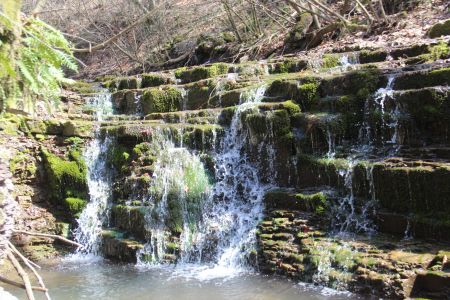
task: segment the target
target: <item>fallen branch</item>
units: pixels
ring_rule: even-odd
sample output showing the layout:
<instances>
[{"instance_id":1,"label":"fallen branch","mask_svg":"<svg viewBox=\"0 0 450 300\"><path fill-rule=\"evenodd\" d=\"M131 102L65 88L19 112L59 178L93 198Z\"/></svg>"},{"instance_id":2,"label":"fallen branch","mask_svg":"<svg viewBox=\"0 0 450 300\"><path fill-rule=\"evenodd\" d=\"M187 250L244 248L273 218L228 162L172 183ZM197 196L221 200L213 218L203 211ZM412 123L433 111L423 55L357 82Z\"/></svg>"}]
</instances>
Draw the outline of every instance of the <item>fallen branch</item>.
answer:
<instances>
[{"instance_id":1,"label":"fallen branch","mask_svg":"<svg viewBox=\"0 0 450 300\"><path fill-rule=\"evenodd\" d=\"M29 260L22 255L12 243L8 241L9 242L7 242L9 246L13 251L14 252L23 260L25 259L26 260L30 263L35 267L39 269L41 269L41 267L35 263Z\"/></svg>"},{"instance_id":2,"label":"fallen branch","mask_svg":"<svg viewBox=\"0 0 450 300\"><path fill-rule=\"evenodd\" d=\"M149 63L144 65L145 68L160 68L166 66L172 65L180 62L188 58L192 53L193 52L188 52L176 58L167 60L166 62L160 63Z\"/></svg>"},{"instance_id":3,"label":"fallen branch","mask_svg":"<svg viewBox=\"0 0 450 300\"><path fill-rule=\"evenodd\" d=\"M27 296L29 300L35 300L34 294L33 293L32 288L28 275L24 270L20 264L10 250L6 250L6 254L8 258L11 262L18 273L21 277L24 283Z\"/></svg>"},{"instance_id":4,"label":"fallen branch","mask_svg":"<svg viewBox=\"0 0 450 300\"><path fill-rule=\"evenodd\" d=\"M0 275L0 282L14 286L19 288L26 289L25 284L16 282L8 279ZM37 291L43 292L47 292L49 290L45 288L45 289L41 287L31 286L32 290Z\"/></svg>"},{"instance_id":5,"label":"fallen branch","mask_svg":"<svg viewBox=\"0 0 450 300\"><path fill-rule=\"evenodd\" d=\"M42 278L36 270L33 265L35 263L33 263L26 258L16 249L12 243L8 241L8 244L12 251L18 256L19 256L26 266L31 270L38 281L42 289L47 289ZM48 291L46 291L44 292L47 299L47 300L51 300L50 296L48 293Z\"/></svg>"},{"instance_id":6,"label":"fallen branch","mask_svg":"<svg viewBox=\"0 0 450 300\"><path fill-rule=\"evenodd\" d=\"M76 242L70 240L58 235L48 234L39 233L35 232L31 232L20 230L13 230L14 233L24 234L27 235L34 236L51 238L56 239L71 245L75 246L79 248L83 247L83 245Z\"/></svg>"}]
</instances>

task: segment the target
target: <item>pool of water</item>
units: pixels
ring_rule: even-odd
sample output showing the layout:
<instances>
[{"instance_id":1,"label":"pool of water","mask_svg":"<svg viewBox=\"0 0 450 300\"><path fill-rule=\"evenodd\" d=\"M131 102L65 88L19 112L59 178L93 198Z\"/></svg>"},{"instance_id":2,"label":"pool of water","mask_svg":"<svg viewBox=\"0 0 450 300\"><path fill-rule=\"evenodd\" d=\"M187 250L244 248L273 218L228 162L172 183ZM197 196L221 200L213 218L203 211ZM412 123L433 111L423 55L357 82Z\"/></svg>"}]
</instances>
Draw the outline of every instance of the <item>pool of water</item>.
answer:
<instances>
[{"instance_id":1,"label":"pool of water","mask_svg":"<svg viewBox=\"0 0 450 300\"><path fill-rule=\"evenodd\" d=\"M195 265L154 267L138 267L131 265L117 265L104 260L68 260L57 266L43 268L40 272L45 281L53 300L88 299L108 299L121 300L144 299L209 300L238 300L259 300L278 299L283 300L332 299L362 299L349 293L339 293L331 289L290 281L286 279L246 272L231 273L226 270L218 270L208 267ZM4 287L19 299L25 299L25 291ZM37 299L44 299L42 293L36 292Z\"/></svg>"}]
</instances>

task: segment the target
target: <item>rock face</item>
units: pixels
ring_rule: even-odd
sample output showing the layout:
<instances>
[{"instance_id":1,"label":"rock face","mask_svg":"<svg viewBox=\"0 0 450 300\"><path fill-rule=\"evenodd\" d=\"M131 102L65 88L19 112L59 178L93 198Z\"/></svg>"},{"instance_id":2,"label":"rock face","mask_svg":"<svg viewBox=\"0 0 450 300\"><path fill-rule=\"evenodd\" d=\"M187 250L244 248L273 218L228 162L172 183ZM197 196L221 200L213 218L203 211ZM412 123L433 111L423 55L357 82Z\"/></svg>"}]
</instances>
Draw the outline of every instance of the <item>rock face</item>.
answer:
<instances>
[{"instance_id":1,"label":"rock face","mask_svg":"<svg viewBox=\"0 0 450 300\"><path fill-rule=\"evenodd\" d=\"M450 228L448 216L450 212L450 93L448 87L450 80L449 46L445 42L394 49L363 50L353 53L328 53L319 61L308 63L309 57L281 58L262 63L216 64L116 79L102 84L111 90L115 114L98 124L100 136L112 138L113 142L105 160L113 178L110 220L104 227L102 251L107 258L134 263L138 261L174 262L185 258L185 248L203 245L185 244L187 232L198 230L198 224L204 221L205 199L217 180L217 158L229 129L239 121L238 131L246 133L240 151L247 159L240 163L254 166L261 183L274 187L264 195L263 210L253 249L246 249L248 261L263 272L279 274L302 280L389 298L421 297L444 298L448 296L448 270L447 253L450 248ZM88 201L85 164L81 155L85 141L93 136L91 118L87 109L73 106L67 120L43 121L28 119L1 124L5 130L21 128L40 142L39 155L42 159L41 174L45 174L50 198L67 223L73 221ZM206 241L204 259L210 258L221 241L216 237ZM248 110L240 110L238 105L257 95L261 101ZM158 244L160 255L148 250L148 245L158 240L165 242ZM22 167L15 176L26 176L34 170ZM244 192L244 185L235 188L238 194Z\"/></svg>"},{"instance_id":2,"label":"rock face","mask_svg":"<svg viewBox=\"0 0 450 300\"><path fill-rule=\"evenodd\" d=\"M14 188L12 181L12 175L4 158L0 158L0 262L1 264L5 254L6 244L11 237L14 226L14 216L16 212L17 208L12 195Z\"/></svg>"}]
</instances>

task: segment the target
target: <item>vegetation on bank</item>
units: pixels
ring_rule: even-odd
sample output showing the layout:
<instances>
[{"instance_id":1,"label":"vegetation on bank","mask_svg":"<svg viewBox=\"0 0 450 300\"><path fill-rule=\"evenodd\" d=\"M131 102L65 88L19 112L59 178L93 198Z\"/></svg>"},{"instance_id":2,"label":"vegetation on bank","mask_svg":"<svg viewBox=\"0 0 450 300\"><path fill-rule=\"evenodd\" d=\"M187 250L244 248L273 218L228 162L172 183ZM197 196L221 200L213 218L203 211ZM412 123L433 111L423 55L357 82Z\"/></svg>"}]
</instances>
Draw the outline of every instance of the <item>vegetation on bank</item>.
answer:
<instances>
[{"instance_id":1,"label":"vegetation on bank","mask_svg":"<svg viewBox=\"0 0 450 300\"><path fill-rule=\"evenodd\" d=\"M36 100L43 100L50 103L59 99L61 84L73 82L65 77L64 70L77 71L77 63L72 53L71 46L60 31L34 16L24 16L21 12L21 0L4 0L0 6L0 111L10 108L16 108L31 111Z\"/></svg>"}]
</instances>

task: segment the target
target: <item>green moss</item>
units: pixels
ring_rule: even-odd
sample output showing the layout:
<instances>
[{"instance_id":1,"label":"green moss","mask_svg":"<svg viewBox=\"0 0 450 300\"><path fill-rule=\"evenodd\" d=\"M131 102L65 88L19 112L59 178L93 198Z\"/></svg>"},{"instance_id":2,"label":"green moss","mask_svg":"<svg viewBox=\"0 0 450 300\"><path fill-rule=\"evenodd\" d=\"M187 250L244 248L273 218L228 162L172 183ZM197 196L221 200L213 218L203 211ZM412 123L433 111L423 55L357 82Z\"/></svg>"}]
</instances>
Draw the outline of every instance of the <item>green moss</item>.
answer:
<instances>
[{"instance_id":1,"label":"green moss","mask_svg":"<svg viewBox=\"0 0 450 300\"><path fill-rule=\"evenodd\" d=\"M315 83L304 83L298 87L298 101L302 106L303 110L308 110L318 99L318 90L319 84Z\"/></svg>"},{"instance_id":2,"label":"green moss","mask_svg":"<svg viewBox=\"0 0 450 300\"><path fill-rule=\"evenodd\" d=\"M176 70L175 73L176 78L181 80L184 83L194 82L197 81L228 73L229 65L224 63L217 63L210 66L202 66L194 67L190 69L186 68L181 68Z\"/></svg>"},{"instance_id":3,"label":"green moss","mask_svg":"<svg viewBox=\"0 0 450 300\"><path fill-rule=\"evenodd\" d=\"M87 197L87 192L86 167L84 163L82 164L76 161L64 159L46 150L42 150L41 153L44 163L45 170L47 175L47 182L50 189L49 194L51 199L56 202L60 202L69 197L82 198L82 199Z\"/></svg>"},{"instance_id":4,"label":"green moss","mask_svg":"<svg viewBox=\"0 0 450 300\"><path fill-rule=\"evenodd\" d=\"M283 108L285 108L288 112L290 116L294 115L294 114L302 112L301 111L300 106L293 101L291 100L289 100L282 103Z\"/></svg>"},{"instance_id":5,"label":"green moss","mask_svg":"<svg viewBox=\"0 0 450 300\"><path fill-rule=\"evenodd\" d=\"M170 83L170 82L169 78L161 75L155 74L144 74L142 75L141 88L155 87L163 85Z\"/></svg>"},{"instance_id":6,"label":"green moss","mask_svg":"<svg viewBox=\"0 0 450 300\"><path fill-rule=\"evenodd\" d=\"M9 167L11 172L14 176L23 180L36 175L37 167L35 163L31 158L29 150L23 150L25 151L20 151L15 154L15 156L10 159L9 163Z\"/></svg>"},{"instance_id":7,"label":"green moss","mask_svg":"<svg viewBox=\"0 0 450 300\"><path fill-rule=\"evenodd\" d=\"M446 42L442 41L437 45L433 46L430 49L430 55L431 60L435 60L447 58L450 54L450 48L448 44Z\"/></svg>"},{"instance_id":8,"label":"green moss","mask_svg":"<svg viewBox=\"0 0 450 300\"><path fill-rule=\"evenodd\" d=\"M426 87L437 86L442 85L444 86L450 84L450 68L442 68L428 72L414 72L405 74L397 78L395 82L395 89L418 89Z\"/></svg>"},{"instance_id":9,"label":"green moss","mask_svg":"<svg viewBox=\"0 0 450 300\"><path fill-rule=\"evenodd\" d=\"M276 63L271 73L285 73L296 72L297 70L297 64L295 60L293 59L286 59L281 62Z\"/></svg>"},{"instance_id":10,"label":"green moss","mask_svg":"<svg viewBox=\"0 0 450 300\"><path fill-rule=\"evenodd\" d=\"M183 99L182 92L174 87L167 87L163 89L157 88L150 88L145 91L142 97L141 101L143 113L146 114L161 112L170 112L182 110L181 109Z\"/></svg>"},{"instance_id":11,"label":"green moss","mask_svg":"<svg viewBox=\"0 0 450 300\"><path fill-rule=\"evenodd\" d=\"M327 205L326 197L323 193L319 192L320 193L312 194L296 194L295 197L298 202L299 205L302 209L303 210L315 212L317 214L324 214L326 209L326 203Z\"/></svg>"},{"instance_id":12,"label":"green moss","mask_svg":"<svg viewBox=\"0 0 450 300\"><path fill-rule=\"evenodd\" d=\"M166 247L167 252L170 253L177 253L180 249L179 245L175 243L170 242L165 245Z\"/></svg>"},{"instance_id":13,"label":"green moss","mask_svg":"<svg viewBox=\"0 0 450 300\"><path fill-rule=\"evenodd\" d=\"M117 88L118 90L133 89L137 89L138 87L138 81L136 77L124 77L122 78L118 78L116 79L117 83Z\"/></svg>"},{"instance_id":14,"label":"green moss","mask_svg":"<svg viewBox=\"0 0 450 300\"><path fill-rule=\"evenodd\" d=\"M130 161L130 155L127 148L119 144L118 144L109 148L108 159L109 163L113 165L116 170L121 171L125 165L126 167ZM138 147L136 150L140 152L138 145L134 148Z\"/></svg>"},{"instance_id":15,"label":"green moss","mask_svg":"<svg viewBox=\"0 0 450 300\"><path fill-rule=\"evenodd\" d=\"M93 84L87 82L81 81L75 81L71 84L67 84L63 86L65 89L76 92L82 94L90 94L97 93L98 91L93 85Z\"/></svg>"},{"instance_id":16,"label":"green moss","mask_svg":"<svg viewBox=\"0 0 450 300\"><path fill-rule=\"evenodd\" d=\"M71 216L76 217L80 216L79 215L86 206L87 205L87 201L82 199L76 198L69 198L71 197L64 199L64 202Z\"/></svg>"},{"instance_id":17,"label":"green moss","mask_svg":"<svg viewBox=\"0 0 450 300\"><path fill-rule=\"evenodd\" d=\"M147 142L142 143L138 144L133 148L133 159L141 157L144 153L146 153L151 150L151 144Z\"/></svg>"},{"instance_id":18,"label":"green moss","mask_svg":"<svg viewBox=\"0 0 450 300\"><path fill-rule=\"evenodd\" d=\"M322 67L328 69L336 67L339 65L339 59L338 55L332 54L324 54L322 58Z\"/></svg>"},{"instance_id":19,"label":"green moss","mask_svg":"<svg viewBox=\"0 0 450 300\"><path fill-rule=\"evenodd\" d=\"M380 62L385 61L388 54L387 53L385 50L378 50L372 51L366 50L362 50L359 54L359 59L360 63L369 63Z\"/></svg>"},{"instance_id":20,"label":"green moss","mask_svg":"<svg viewBox=\"0 0 450 300\"><path fill-rule=\"evenodd\" d=\"M84 139L83 139L79 137L70 137L65 139L65 143L70 144L70 145L78 147L79 146L83 144L84 143Z\"/></svg>"},{"instance_id":21,"label":"green moss","mask_svg":"<svg viewBox=\"0 0 450 300\"><path fill-rule=\"evenodd\" d=\"M436 24L431 27L428 32L428 35L432 38L436 38L441 36L450 35L450 19L448 19L444 21Z\"/></svg>"},{"instance_id":22,"label":"green moss","mask_svg":"<svg viewBox=\"0 0 450 300\"><path fill-rule=\"evenodd\" d=\"M377 89L379 85L380 79L380 71L377 69L369 69L365 70L361 70L349 74L348 79L348 84L350 88L349 90L354 94L362 93L361 90L370 95L374 93ZM366 94L362 97L367 97Z\"/></svg>"},{"instance_id":23,"label":"green moss","mask_svg":"<svg viewBox=\"0 0 450 300\"><path fill-rule=\"evenodd\" d=\"M204 81L201 81L186 85L187 93L187 108L190 109L197 109L204 108L207 103L208 103L210 95L212 90L208 84Z\"/></svg>"}]
</instances>

